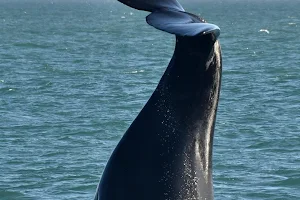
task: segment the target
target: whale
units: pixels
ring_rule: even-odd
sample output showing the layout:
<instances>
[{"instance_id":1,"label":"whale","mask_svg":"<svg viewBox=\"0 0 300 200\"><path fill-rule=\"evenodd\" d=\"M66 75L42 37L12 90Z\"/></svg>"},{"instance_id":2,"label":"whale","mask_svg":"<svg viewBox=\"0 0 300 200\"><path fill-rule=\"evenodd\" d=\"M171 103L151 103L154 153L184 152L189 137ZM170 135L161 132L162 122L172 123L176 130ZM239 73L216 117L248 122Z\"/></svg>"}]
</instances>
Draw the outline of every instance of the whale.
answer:
<instances>
[{"instance_id":1,"label":"whale","mask_svg":"<svg viewBox=\"0 0 300 200\"><path fill-rule=\"evenodd\" d=\"M212 172L212 159L214 130L221 85L222 63L221 47L218 38L220 34L220 28L216 25L208 23L200 17L185 11L181 5L175 0L118 0L123 4L142 11L151 12L146 18L147 23L157 29L175 35L176 42L174 53L165 71L152 95L124 134L109 158L96 191L95 200L214 200Z\"/></svg>"}]
</instances>

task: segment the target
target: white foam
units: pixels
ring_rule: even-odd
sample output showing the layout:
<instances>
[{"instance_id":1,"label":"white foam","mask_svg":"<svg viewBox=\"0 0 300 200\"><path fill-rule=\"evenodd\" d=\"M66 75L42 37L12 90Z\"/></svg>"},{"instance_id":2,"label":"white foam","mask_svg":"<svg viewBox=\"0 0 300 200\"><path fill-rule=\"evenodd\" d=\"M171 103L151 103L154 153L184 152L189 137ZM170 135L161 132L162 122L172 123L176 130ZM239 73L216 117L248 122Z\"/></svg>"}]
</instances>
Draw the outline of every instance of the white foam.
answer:
<instances>
[{"instance_id":1,"label":"white foam","mask_svg":"<svg viewBox=\"0 0 300 200\"><path fill-rule=\"evenodd\" d=\"M260 29L259 33L260 32L265 32L269 34L270 32L266 29Z\"/></svg>"},{"instance_id":2,"label":"white foam","mask_svg":"<svg viewBox=\"0 0 300 200\"><path fill-rule=\"evenodd\" d=\"M144 70L133 70L135 71L127 72L131 74L142 73L146 71Z\"/></svg>"}]
</instances>

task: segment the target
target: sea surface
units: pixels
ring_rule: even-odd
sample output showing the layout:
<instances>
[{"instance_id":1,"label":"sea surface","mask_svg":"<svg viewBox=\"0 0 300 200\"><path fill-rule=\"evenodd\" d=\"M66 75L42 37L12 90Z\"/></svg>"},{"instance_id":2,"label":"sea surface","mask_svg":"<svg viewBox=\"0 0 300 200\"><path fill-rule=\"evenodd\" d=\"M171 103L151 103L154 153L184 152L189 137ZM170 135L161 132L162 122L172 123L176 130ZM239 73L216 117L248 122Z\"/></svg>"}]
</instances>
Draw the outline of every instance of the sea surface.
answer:
<instances>
[{"instance_id":1,"label":"sea surface","mask_svg":"<svg viewBox=\"0 0 300 200\"><path fill-rule=\"evenodd\" d=\"M145 19L147 13L129 8L113 0L66 0L62 1L38 0L0 0L0 200L54 200L93 199L97 185L110 154L124 133L153 92L173 53L175 42L174 36L157 30L146 24ZM214 139L213 162L215 200L300 200L300 11L300 1L296 0L265 1L227 0L196 1L180 0L187 11L200 15L208 21L221 27L220 41L223 53L223 72L221 94Z\"/></svg>"}]
</instances>

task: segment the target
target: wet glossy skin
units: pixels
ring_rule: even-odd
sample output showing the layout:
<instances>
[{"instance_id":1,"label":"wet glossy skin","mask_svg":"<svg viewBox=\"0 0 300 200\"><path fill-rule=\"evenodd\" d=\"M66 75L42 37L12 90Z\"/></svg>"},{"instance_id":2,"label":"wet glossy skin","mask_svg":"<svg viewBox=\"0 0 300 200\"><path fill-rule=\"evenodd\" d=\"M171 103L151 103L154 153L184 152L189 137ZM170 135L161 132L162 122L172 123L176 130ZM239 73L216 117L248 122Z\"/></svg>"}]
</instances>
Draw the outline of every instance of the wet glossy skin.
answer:
<instances>
[{"instance_id":1,"label":"wet glossy skin","mask_svg":"<svg viewBox=\"0 0 300 200\"><path fill-rule=\"evenodd\" d=\"M212 34L193 37L177 37L175 51L172 59L158 86L145 106L131 125L114 151L103 174L97 193L96 199L107 200L162 200L213 199L212 166L212 153L213 135L221 81L221 53L218 40L217 42Z\"/></svg>"}]
</instances>

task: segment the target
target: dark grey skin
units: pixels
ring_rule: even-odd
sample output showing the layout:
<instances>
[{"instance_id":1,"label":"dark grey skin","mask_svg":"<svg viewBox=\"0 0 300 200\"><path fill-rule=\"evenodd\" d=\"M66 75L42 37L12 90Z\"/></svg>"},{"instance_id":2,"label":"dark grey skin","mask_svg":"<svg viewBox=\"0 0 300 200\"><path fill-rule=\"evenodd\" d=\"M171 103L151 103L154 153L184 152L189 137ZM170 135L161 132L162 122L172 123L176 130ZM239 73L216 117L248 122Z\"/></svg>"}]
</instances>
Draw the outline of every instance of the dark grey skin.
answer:
<instances>
[{"instance_id":1,"label":"dark grey skin","mask_svg":"<svg viewBox=\"0 0 300 200\"><path fill-rule=\"evenodd\" d=\"M213 199L212 162L212 153L214 129L221 81L222 62L220 46L213 33L191 37L176 36L176 48L172 59L152 96L129 128L117 146L108 162L97 190L95 199L102 200L188 200Z\"/></svg>"}]
</instances>

